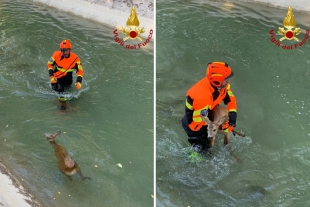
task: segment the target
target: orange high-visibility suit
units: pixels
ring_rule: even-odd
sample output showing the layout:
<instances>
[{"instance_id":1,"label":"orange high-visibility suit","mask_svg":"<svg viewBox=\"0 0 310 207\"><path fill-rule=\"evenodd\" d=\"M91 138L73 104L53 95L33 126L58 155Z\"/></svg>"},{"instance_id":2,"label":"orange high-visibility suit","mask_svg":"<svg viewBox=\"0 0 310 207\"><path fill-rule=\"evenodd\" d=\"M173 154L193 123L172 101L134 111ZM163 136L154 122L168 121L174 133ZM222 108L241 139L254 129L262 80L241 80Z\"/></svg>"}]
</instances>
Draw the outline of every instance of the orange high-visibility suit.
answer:
<instances>
[{"instance_id":1,"label":"orange high-visibility suit","mask_svg":"<svg viewBox=\"0 0 310 207\"><path fill-rule=\"evenodd\" d=\"M221 104L222 100L227 107L229 112L236 114L237 110L236 98L232 92L229 83L219 91L217 86L220 86L223 80L232 76L233 74L231 70L227 64L222 67L228 67L229 69L226 76L222 77L222 80L216 79L219 82L214 82L219 85L211 84L210 80L213 81L212 77L208 76L203 78L195 84L187 91L186 95L185 114L182 120L182 125L189 138L188 141L192 144L198 140L200 145L203 145L202 148L206 148L208 144L207 139L207 125L202 119L201 115L206 112L207 114L217 105ZM222 125L222 129L228 132L234 127L229 128L228 122ZM215 77L221 75L216 73L217 69L215 68L213 73ZM216 62L215 67L220 63ZM213 65L208 66L212 67Z\"/></svg>"},{"instance_id":2,"label":"orange high-visibility suit","mask_svg":"<svg viewBox=\"0 0 310 207\"><path fill-rule=\"evenodd\" d=\"M82 83L84 73L83 70L82 65L79 58L75 53L71 52L69 58L64 58L61 51L55 51L50 59L47 64L48 69L49 73L50 76L54 76L57 80L57 85L58 83L61 87L57 90L55 91L63 92L65 86L66 87L67 87L71 85L73 81L72 74L73 71L76 71L77 75L77 80L75 81Z\"/></svg>"}]
</instances>

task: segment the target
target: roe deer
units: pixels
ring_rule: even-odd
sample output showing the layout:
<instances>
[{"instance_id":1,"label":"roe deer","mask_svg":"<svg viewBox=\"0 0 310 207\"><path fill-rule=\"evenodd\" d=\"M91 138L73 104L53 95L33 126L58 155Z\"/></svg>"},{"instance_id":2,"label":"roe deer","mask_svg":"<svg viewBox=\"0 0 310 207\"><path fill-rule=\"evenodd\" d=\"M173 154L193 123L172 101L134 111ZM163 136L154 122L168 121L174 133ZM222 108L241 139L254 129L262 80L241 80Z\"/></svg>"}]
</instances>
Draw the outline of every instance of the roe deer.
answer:
<instances>
[{"instance_id":1,"label":"roe deer","mask_svg":"<svg viewBox=\"0 0 310 207\"><path fill-rule=\"evenodd\" d=\"M55 142L55 138L62 132L60 131L58 131L54 134L50 134L46 133L45 136L46 138L50 143L53 146L55 155L58 161L58 166L61 172L66 175L69 179L71 181L72 181L72 177L71 176L77 172L82 180L86 179L90 179L89 177L85 177L82 173L79 166L78 165L70 156L62 145L58 144Z\"/></svg>"},{"instance_id":2,"label":"roe deer","mask_svg":"<svg viewBox=\"0 0 310 207\"><path fill-rule=\"evenodd\" d=\"M223 107L219 105L216 105L210 113L210 118L213 119L213 122L209 120L210 119L204 117L202 118L207 124L208 137L210 140L210 147L212 148L214 145L215 137L218 131L220 126L228 120L228 110ZM223 132L223 130L220 130L220 133L224 133L224 143L226 146L229 142L230 137L228 133Z\"/></svg>"}]
</instances>

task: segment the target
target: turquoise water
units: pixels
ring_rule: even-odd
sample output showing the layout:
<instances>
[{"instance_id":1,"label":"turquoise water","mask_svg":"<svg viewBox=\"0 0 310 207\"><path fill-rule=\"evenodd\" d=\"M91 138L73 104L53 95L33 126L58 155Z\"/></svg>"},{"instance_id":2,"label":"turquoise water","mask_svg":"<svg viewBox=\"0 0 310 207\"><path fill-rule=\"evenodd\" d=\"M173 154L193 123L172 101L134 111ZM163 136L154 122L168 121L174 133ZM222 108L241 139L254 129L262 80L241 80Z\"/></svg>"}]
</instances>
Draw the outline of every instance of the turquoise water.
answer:
<instances>
[{"instance_id":1,"label":"turquoise water","mask_svg":"<svg viewBox=\"0 0 310 207\"><path fill-rule=\"evenodd\" d=\"M1 8L0 15L0 133L0 157L13 172L34 192L45 206L153 206L154 174L153 176L154 154L153 109L154 99L153 42L138 50L129 50L122 47L114 41L113 29L45 6L32 3L27 1L18 1L0 1ZM61 111L57 96L50 87L48 74L46 65L53 52L58 49L60 41L65 38L69 38L73 45L73 51L80 57L85 73L82 88L79 92L73 87L65 94L69 99L66 111ZM63 133L55 140L64 146L75 161L79 164L84 175L92 178L82 182L76 174L72 183L58 170L57 161L52 148L45 138L43 133L54 133L60 129ZM116 164L122 164L122 169Z\"/></svg>"},{"instance_id":2,"label":"turquoise water","mask_svg":"<svg viewBox=\"0 0 310 207\"><path fill-rule=\"evenodd\" d=\"M282 23L288 10L239 1L190 1L178 0L166 2L159 0L157 6L156 28L157 26L156 53L156 165L157 206L196 206L245 206L309 206L310 180L308 173L310 158L309 152L310 140L310 116L309 97L310 93L309 72L310 43L308 39L303 46L290 50L282 50L282 45L294 45L296 40L283 40L280 47L271 42L270 30L274 30L276 39L281 39L281 35L277 33L279 27L283 27ZM233 92L237 99L238 109L238 117L236 130L245 132L246 137L232 136L228 149L223 146L223 136L217 136L212 157L208 156L202 161L189 159L191 150L185 134L181 126L181 120L184 114L185 94L190 87L204 76L207 63L212 61L224 61L230 65L235 75L230 81ZM296 11L293 9L297 25L302 31L297 37L301 40L305 38L306 30L310 29L309 14ZM241 163L237 162L235 155L240 159Z\"/></svg>"}]
</instances>

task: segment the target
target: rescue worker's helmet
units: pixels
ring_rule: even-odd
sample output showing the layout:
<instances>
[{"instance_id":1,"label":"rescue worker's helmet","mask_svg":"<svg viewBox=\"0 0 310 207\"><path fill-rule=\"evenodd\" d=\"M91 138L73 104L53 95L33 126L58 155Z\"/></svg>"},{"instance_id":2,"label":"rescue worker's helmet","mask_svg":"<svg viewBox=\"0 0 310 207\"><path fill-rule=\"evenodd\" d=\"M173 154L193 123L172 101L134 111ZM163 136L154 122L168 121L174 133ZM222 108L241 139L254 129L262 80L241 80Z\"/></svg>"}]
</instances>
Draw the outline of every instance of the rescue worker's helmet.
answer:
<instances>
[{"instance_id":1,"label":"rescue worker's helmet","mask_svg":"<svg viewBox=\"0 0 310 207\"><path fill-rule=\"evenodd\" d=\"M206 75L211 84L217 87L220 87L225 79L232 77L234 75L233 72L227 63L221 62L210 62L212 63L208 63L206 73Z\"/></svg>"},{"instance_id":2,"label":"rescue worker's helmet","mask_svg":"<svg viewBox=\"0 0 310 207\"><path fill-rule=\"evenodd\" d=\"M71 50L72 50L72 46L70 41L68 40L63 40L60 44L60 49L67 49L67 48Z\"/></svg>"}]
</instances>

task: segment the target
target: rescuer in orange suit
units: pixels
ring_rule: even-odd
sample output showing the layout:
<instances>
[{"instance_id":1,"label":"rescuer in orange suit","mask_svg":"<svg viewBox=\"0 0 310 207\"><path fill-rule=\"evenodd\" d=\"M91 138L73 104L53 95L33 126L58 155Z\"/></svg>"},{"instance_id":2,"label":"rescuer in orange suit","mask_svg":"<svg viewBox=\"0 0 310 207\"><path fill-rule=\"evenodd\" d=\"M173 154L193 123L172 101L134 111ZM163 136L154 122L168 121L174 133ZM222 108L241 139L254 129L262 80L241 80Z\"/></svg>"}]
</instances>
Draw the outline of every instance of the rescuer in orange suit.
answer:
<instances>
[{"instance_id":1,"label":"rescuer in orange suit","mask_svg":"<svg viewBox=\"0 0 310 207\"><path fill-rule=\"evenodd\" d=\"M63 40L60 44L60 51L55 51L50 59L47 64L49 74L52 87L52 89L58 92L64 92L65 89L70 87L73 81L72 73L75 69L77 76L75 85L78 90L81 89L84 72L83 71L82 65L79 58L76 54L72 52L72 46L70 40Z\"/></svg>"},{"instance_id":2,"label":"rescuer in orange suit","mask_svg":"<svg viewBox=\"0 0 310 207\"><path fill-rule=\"evenodd\" d=\"M208 113L217 105L218 105L223 101L227 108L229 112L229 120L221 126L223 130L228 133L236 127L237 113L237 108L236 99L231 90L229 82L229 78L233 77L233 72L229 66L229 65L223 62L212 62L207 64L206 76L199 81L194 85L187 91L186 98L185 115L182 120L182 126L187 134L188 136L188 140L192 146L193 150L200 152L210 147L208 138L207 127L206 123L202 119L202 117L208 117Z\"/></svg>"}]
</instances>

